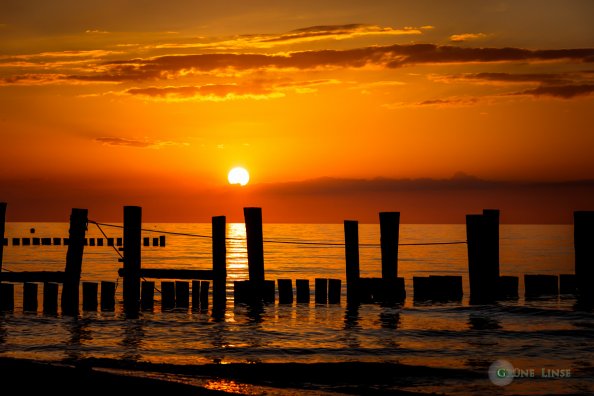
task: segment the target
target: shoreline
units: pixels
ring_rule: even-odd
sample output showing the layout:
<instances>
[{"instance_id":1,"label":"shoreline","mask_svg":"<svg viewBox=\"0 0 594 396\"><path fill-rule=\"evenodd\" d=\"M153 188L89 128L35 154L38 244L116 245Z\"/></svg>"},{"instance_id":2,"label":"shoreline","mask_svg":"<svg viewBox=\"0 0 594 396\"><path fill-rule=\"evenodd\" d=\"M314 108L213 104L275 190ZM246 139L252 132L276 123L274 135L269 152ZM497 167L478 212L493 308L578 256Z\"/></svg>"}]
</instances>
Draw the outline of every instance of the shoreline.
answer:
<instances>
[{"instance_id":1,"label":"shoreline","mask_svg":"<svg viewBox=\"0 0 594 396\"><path fill-rule=\"evenodd\" d=\"M352 362L330 363L246 363L187 365L165 364L93 358L79 360L45 361L5 357L0 357L0 367L5 387L22 391L45 391L58 388L63 394L80 394L82 389L92 388L94 392L108 392L119 388L128 389L132 387L138 392L173 392L177 395L227 395L232 394L261 395L344 395L355 394L378 395L398 394L405 395L425 395L437 393L425 389L439 389L441 384L452 381L473 383L486 377L475 372L467 370L414 366L395 363L374 363Z\"/></svg>"}]
</instances>

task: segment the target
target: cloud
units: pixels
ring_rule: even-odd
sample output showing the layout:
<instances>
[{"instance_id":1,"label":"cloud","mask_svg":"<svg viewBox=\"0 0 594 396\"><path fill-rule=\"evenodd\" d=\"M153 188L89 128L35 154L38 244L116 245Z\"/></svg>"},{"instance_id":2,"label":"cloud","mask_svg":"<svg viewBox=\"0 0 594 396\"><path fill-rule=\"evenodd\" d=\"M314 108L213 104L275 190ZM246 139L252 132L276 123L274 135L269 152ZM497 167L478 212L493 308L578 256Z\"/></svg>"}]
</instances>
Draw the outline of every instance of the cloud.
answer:
<instances>
[{"instance_id":1,"label":"cloud","mask_svg":"<svg viewBox=\"0 0 594 396\"><path fill-rule=\"evenodd\" d=\"M483 33L466 33L462 34L458 34L452 35L450 37L450 41L455 42L466 42L464 41L483 39L487 37L487 35Z\"/></svg>"},{"instance_id":2,"label":"cloud","mask_svg":"<svg viewBox=\"0 0 594 396\"><path fill-rule=\"evenodd\" d=\"M526 62L559 61L579 62L594 62L594 48L550 50L532 50L517 48L467 48L452 46L440 46L432 44L412 44L408 45L375 46L343 50L317 50L294 52L286 54L218 53L183 55L169 55L143 59L139 58L101 63L97 68L98 72L84 75L70 75L70 79L93 81L135 81L165 79L202 73L221 71L306 70L325 68L361 68L369 66L389 68L397 68L409 65L451 63Z\"/></svg>"},{"instance_id":3,"label":"cloud","mask_svg":"<svg viewBox=\"0 0 594 396\"><path fill-rule=\"evenodd\" d=\"M586 96L594 94L594 84L568 84L564 85L542 85L533 89L529 89L516 93L516 95L532 95L537 97L542 96L547 96L564 99L573 99L571 98Z\"/></svg>"},{"instance_id":4,"label":"cloud","mask_svg":"<svg viewBox=\"0 0 594 396\"><path fill-rule=\"evenodd\" d=\"M225 100L246 99L266 99L279 98L284 96L284 91L292 90L298 93L307 93L315 91L316 86L336 83L336 80L323 80L297 81L299 82L291 81L258 80L251 83L241 85L237 84L208 84L200 86L174 86L133 88L127 89L124 93L132 95L138 95L159 100L169 100L173 101L188 100L221 101Z\"/></svg>"},{"instance_id":5,"label":"cloud","mask_svg":"<svg viewBox=\"0 0 594 396\"><path fill-rule=\"evenodd\" d=\"M125 138L117 137L99 137L94 139L95 142L108 146L130 147L141 148L151 148L156 149L161 148L167 146L174 146L178 145L187 146L189 143L183 143L171 141L158 141L145 139L141 140Z\"/></svg>"},{"instance_id":6,"label":"cloud","mask_svg":"<svg viewBox=\"0 0 594 396\"><path fill-rule=\"evenodd\" d=\"M313 26L294 30L281 34L242 35L230 39L218 40L207 42L197 42L193 39L189 42L168 43L156 45L155 48L164 49L202 48L221 49L256 48L269 48L280 45L325 40L343 40L357 37L372 36L421 35L423 30L433 28L429 26L425 26L420 28L412 27L407 27L400 29L375 25L359 24L347 24L343 25L329 25Z\"/></svg>"},{"instance_id":7,"label":"cloud","mask_svg":"<svg viewBox=\"0 0 594 396\"><path fill-rule=\"evenodd\" d=\"M447 97L449 98L435 99L431 99L418 102L401 102L386 104L382 106L389 109L410 108L440 108L463 107L472 106L484 101L484 98L472 97Z\"/></svg>"},{"instance_id":8,"label":"cloud","mask_svg":"<svg viewBox=\"0 0 594 396\"><path fill-rule=\"evenodd\" d=\"M475 82L500 83L537 83L558 84L570 82L573 77L573 73L514 73L492 72L484 72L480 73L471 73L454 75L438 76L432 76L431 79L435 81L445 82L465 80Z\"/></svg>"},{"instance_id":9,"label":"cloud","mask_svg":"<svg viewBox=\"0 0 594 396\"><path fill-rule=\"evenodd\" d=\"M89 29L84 32L87 34L108 34L111 32L95 29Z\"/></svg>"}]
</instances>

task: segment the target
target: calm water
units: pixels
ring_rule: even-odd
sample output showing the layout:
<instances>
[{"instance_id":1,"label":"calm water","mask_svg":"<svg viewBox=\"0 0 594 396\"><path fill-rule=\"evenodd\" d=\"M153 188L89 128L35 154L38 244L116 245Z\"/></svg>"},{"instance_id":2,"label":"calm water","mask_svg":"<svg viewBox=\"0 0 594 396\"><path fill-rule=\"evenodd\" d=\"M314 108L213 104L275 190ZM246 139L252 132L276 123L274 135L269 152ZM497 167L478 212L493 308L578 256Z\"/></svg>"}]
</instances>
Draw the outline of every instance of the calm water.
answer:
<instances>
[{"instance_id":1,"label":"calm water","mask_svg":"<svg viewBox=\"0 0 594 396\"><path fill-rule=\"evenodd\" d=\"M155 313L144 313L139 320L124 320L119 305L114 313L83 313L76 319L21 313L21 297L17 294L15 312L0 318L0 355L49 360L94 357L188 364L220 362L337 362L350 361L395 362L435 367L452 367L484 372L496 359L504 359L521 369L571 369L572 379L517 379L506 388L493 388L505 393L582 392L594 391L592 380L593 366L594 314L574 309L575 299L568 297L531 301L518 300L491 306L469 306L466 245L401 246L399 252L399 275L405 278L408 299L402 307L365 306L347 310L344 283L344 250L340 247L321 247L268 243L264 246L266 278L308 278L313 289L313 278L330 277L343 279L343 304L330 306L298 305L280 306L276 304L257 309L233 305L232 281L248 279L244 224L229 224L227 246L228 268L228 305L224 320L215 321L206 313L178 312L160 313L157 292ZM573 239L571 226L501 225L501 274L520 276L520 294L523 295L522 274L550 274L573 273ZM210 269L210 239L167 235L167 247L143 247L143 267ZM465 299L461 302L436 305L419 305L412 302L412 276L431 275L463 275ZM15 271L32 270L64 270L66 248L58 246L6 246L4 252L4 268ZM342 225L269 224L264 226L265 240L343 242ZM118 256L111 247L89 247L85 247L82 280L117 280ZM464 225L401 225L401 243L459 241L466 240ZM36 227L36 237L67 237L68 224L59 223L7 223L6 237L30 237L29 228ZM206 235L210 235L210 224L145 224L145 228L155 230L142 236L161 236L160 230ZM361 276L381 276L379 247L361 247ZM379 243L379 225L360 225L360 243ZM103 227L109 237L121 237L121 229ZM89 225L88 237L102 237L96 226ZM449 388L450 393L465 391ZM121 285L117 291L121 301Z\"/></svg>"}]
</instances>

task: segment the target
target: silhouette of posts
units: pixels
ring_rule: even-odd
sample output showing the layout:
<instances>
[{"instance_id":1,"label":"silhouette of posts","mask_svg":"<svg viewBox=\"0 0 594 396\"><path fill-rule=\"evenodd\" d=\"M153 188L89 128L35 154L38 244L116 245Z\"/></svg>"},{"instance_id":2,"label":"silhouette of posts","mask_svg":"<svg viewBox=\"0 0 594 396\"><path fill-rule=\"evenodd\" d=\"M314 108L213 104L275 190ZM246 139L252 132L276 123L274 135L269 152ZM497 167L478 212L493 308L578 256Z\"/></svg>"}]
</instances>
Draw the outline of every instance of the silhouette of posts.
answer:
<instances>
[{"instance_id":1,"label":"silhouette of posts","mask_svg":"<svg viewBox=\"0 0 594 396\"><path fill-rule=\"evenodd\" d=\"M327 304L328 300L327 298L328 296L328 279L326 278L315 278L314 285L315 283L315 303L318 304Z\"/></svg>"},{"instance_id":2,"label":"silhouette of posts","mask_svg":"<svg viewBox=\"0 0 594 396\"><path fill-rule=\"evenodd\" d=\"M216 216L212 218L212 237L213 271L213 311L224 309L226 304L226 220L226 216Z\"/></svg>"},{"instance_id":3,"label":"silhouette of posts","mask_svg":"<svg viewBox=\"0 0 594 396\"><path fill-rule=\"evenodd\" d=\"M278 286L279 298L279 304L293 304L293 294L292 279L277 279Z\"/></svg>"},{"instance_id":4,"label":"silhouette of posts","mask_svg":"<svg viewBox=\"0 0 594 396\"><path fill-rule=\"evenodd\" d=\"M579 298L584 299L590 302L594 302L594 211L574 211L574 238L575 260L575 265L576 285Z\"/></svg>"},{"instance_id":5,"label":"silhouette of posts","mask_svg":"<svg viewBox=\"0 0 594 396\"><path fill-rule=\"evenodd\" d=\"M347 293L347 303L356 303L358 300L358 285L360 276L359 261L359 246L358 225L358 221L352 220L344 220L345 246L346 273Z\"/></svg>"},{"instance_id":6,"label":"silhouette of posts","mask_svg":"<svg viewBox=\"0 0 594 396\"><path fill-rule=\"evenodd\" d=\"M185 309L189 308L189 282L185 281L175 281L175 304L176 308L185 308Z\"/></svg>"},{"instance_id":7,"label":"silhouette of posts","mask_svg":"<svg viewBox=\"0 0 594 396\"><path fill-rule=\"evenodd\" d=\"M141 228L142 208L137 206L124 206L124 229L123 233L124 255L123 259L124 269L123 294L124 300L124 311L127 317L134 318L138 316L140 304L140 281L141 259Z\"/></svg>"},{"instance_id":8,"label":"silhouette of posts","mask_svg":"<svg viewBox=\"0 0 594 396\"><path fill-rule=\"evenodd\" d=\"M234 282L234 293L236 302L274 302L275 294L275 281L265 281L264 266L263 243L262 218L262 212L261 208L255 207L245 207L244 211L247 245L249 281L238 281Z\"/></svg>"},{"instance_id":9,"label":"silhouette of posts","mask_svg":"<svg viewBox=\"0 0 594 396\"><path fill-rule=\"evenodd\" d=\"M380 224L380 241L381 251L382 273L382 278L390 280L397 278L398 268L398 252L399 230L400 212L379 212Z\"/></svg>"},{"instance_id":10,"label":"silhouette of posts","mask_svg":"<svg viewBox=\"0 0 594 396\"><path fill-rule=\"evenodd\" d=\"M37 312L38 308L38 283L25 282L23 285L23 312Z\"/></svg>"},{"instance_id":11,"label":"silhouette of posts","mask_svg":"<svg viewBox=\"0 0 594 396\"><path fill-rule=\"evenodd\" d=\"M478 303L484 303L493 302L496 298L499 279L499 210L484 210L482 215L466 215L466 225L468 252L470 295L471 302Z\"/></svg>"},{"instance_id":12,"label":"silhouette of posts","mask_svg":"<svg viewBox=\"0 0 594 396\"><path fill-rule=\"evenodd\" d=\"M98 282L82 282L83 302L83 311L97 311L98 305Z\"/></svg>"},{"instance_id":13,"label":"silhouette of posts","mask_svg":"<svg viewBox=\"0 0 594 396\"><path fill-rule=\"evenodd\" d=\"M296 282L296 291L297 303L309 303L310 301L310 289L309 280L307 279L297 279Z\"/></svg>"},{"instance_id":14,"label":"silhouette of posts","mask_svg":"<svg viewBox=\"0 0 594 396\"><path fill-rule=\"evenodd\" d=\"M101 281L101 312L115 311L115 296L116 286L115 282L109 281Z\"/></svg>"},{"instance_id":15,"label":"silhouette of posts","mask_svg":"<svg viewBox=\"0 0 594 396\"><path fill-rule=\"evenodd\" d=\"M263 240L262 221L262 212L261 208L252 207L244 208L244 212L246 231L247 246L248 262L249 280L256 283L260 283L264 281L265 277L264 272Z\"/></svg>"},{"instance_id":16,"label":"silhouette of posts","mask_svg":"<svg viewBox=\"0 0 594 396\"><path fill-rule=\"evenodd\" d=\"M171 281L161 281L161 307L162 311L171 310L175 308L175 282Z\"/></svg>"},{"instance_id":17,"label":"silhouette of posts","mask_svg":"<svg viewBox=\"0 0 594 396\"><path fill-rule=\"evenodd\" d=\"M79 311L79 287L83 257L85 236L88 218L88 210L73 208L70 216L69 243L67 252L64 279L61 302L62 314L76 316Z\"/></svg>"},{"instance_id":18,"label":"silhouette of posts","mask_svg":"<svg viewBox=\"0 0 594 396\"><path fill-rule=\"evenodd\" d=\"M5 218L7 203L3 202L0 202L0 237L3 242L5 230ZM8 291L4 291L3 286L1 282L1 277L0 280L0 307L4 307L5 301L3 300L8 299L8 295L5 296L5 293L8 293ZM0 272L2 271L3 255L4 243L0 243Z\"/></svg>"},{"instance_id":19,"label":"silhouette of posts","mask_svg":"<svg viewBox=\"0 0 594 396\"><path fill-rule=\"evenodd\" d=\"M154 293L155 285L154 281L143 281L141 287L141 309L144 311L153 311L154 307Z\"/></svg>"},{"instance_id":20,"label":"silhouette of posts","mask_svg":"<svg viewBox=\"0 0 594 396\"><path fill-rule=\"evenodd\" d=\"M49 315L53 315L57 314L58 300L58 294L59 284L52 282L45 282L43 289L43 313Z\"/></svg>"},{"instance_id":21,"label":"silhouette of posts","mask_svg":"<svg viewBox=\"0 0 594 396\"><path fill-rule=\"evenodd\" d=\"M5 228L5 217L6 213L7 203L3 202L0 202L0 240L2 241L4 240ZM0 272L2 271L3 255L4 243L0 243ZM1 283L1 278L0 281Z\"/></svg>"}]
</instances>

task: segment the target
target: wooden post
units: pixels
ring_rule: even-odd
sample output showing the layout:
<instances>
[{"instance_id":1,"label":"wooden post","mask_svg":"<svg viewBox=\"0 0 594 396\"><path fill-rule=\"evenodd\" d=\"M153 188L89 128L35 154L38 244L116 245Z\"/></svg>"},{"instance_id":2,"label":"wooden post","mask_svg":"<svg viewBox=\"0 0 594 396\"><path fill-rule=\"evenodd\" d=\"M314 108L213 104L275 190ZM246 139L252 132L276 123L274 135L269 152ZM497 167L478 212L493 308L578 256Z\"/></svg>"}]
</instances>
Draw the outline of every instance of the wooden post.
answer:
<instances>
[{"instance_id":1,"label":"wooden post","mask_svg":"<svg viewBox=\"0 0 594 396\"><path fill-rule=\"evenodd\" d=\"M51 238L41 238L41 243L43 246L47 246L51 245Z\"/></svg>"},{"instance_id":2,"label":"wooden post","mask_svg":"<svg viewBox=\"0 0 594 396\"><path fill-rule=\"evenodd\" d=\"M161 235L163 236L159 236L159 245L160 247L164 247L166 246L166 242L165 235Z\"/></svg>"},{"instance_id":3,"label":"wooden post","mask_svg":"<svg viewBox=\"0 0 594 396\"><path fill-rule=\"evenodd\" d=\"M254 283L263 283L265 278L264 267L263 242L262 219L262 209L257 207L245 207L244 212L247 244L248 262L249 280Z\"/></svg>"},{"instance_id":4,"label":"wooden post","mask_svg":"<svg viewBox=\"0 0 594 396\"><path fill-rule=\"evenodd\" d=\"M226 304L226 280L227 276L226 271L226 216L216 216L212 218L212 244L213 266L213 307L217 310L224 309Z\"/></svg>"},{"instance_id":5,"label":"wooden post","mask_svg":"<svg viewBox=\"0 0 594 396\"><path fill-rule=\"evenodd\" d=\"M73 208L70 217L69 242L67 253L63 288L61 302L62 314L76 316L79 311L79 287L84 249L85 234L87 229L88 213L88 209L79 209Z\"/></svg>"},{"instance_id":6,"label":"wooden post","mask_svg":"<svg viewBox=\"0 0 594 396\"><path fill-rule=\"evenodd\" d=\"M107 238L107 246L114 246L114 238Z\"/></svg>"},{"instance_id":7,"label":"wooden post","mask_svg":"<svg viewBox=\"0 0 594 396\"><path fill-rule=\"evenodd\" d=\"M398 254L399 228L400 212L379 212L380 224L380 240L382 264L382 279L395 279L398 275Z\"/></svg>"},{"instance_id":8,"label":"wooden post","mask_svg":"<svg viewBox=\"0 0 594 396\"><path fill-rule=\"evenodd\" d=\"M329 279L328 282L328 303L331 304L338 304L340 303L341 291L341 280L339 279Z\"/></svg>"},{"instance_id":9,"label":"wooden post","mask_svg":"<svg viewBox=\"0 0 594 396\"><path fill-rule=\"evenodd\" d=\"M141 287L141 307L143 311L153 311L154 307L154 291L155 287L153 281L143 281Z\"/></svg>"},{"instance_id":10,"label":"wooden post","mask_svg":"<svg viewBox=\"0 0 594 396\"><path fill-rule=\"evenodd\" d=\"M37 312L38 308L38 283L25 282L23 285L23 312Z\"/></svg>"},{"instance_id":11,"label":"wooden post","mask_svg":"<svg viewBox=\"0 0 594 396\"><path fill-rule=\"evenodd\" d=\"M29 246L31 245L31 241L30 238L22 238L22 245L25 246Z\"/></svg>"},{"instance_id":12,"label":"wooden post","mask_svg":"<svg viewBox=\"0 0 594 396\"><path fill-rule=\"evenodd\" d=\"M293 304L293 296L292 279L277 279L278 286L279 298L279 304Z\"/></svg>"},{"instance_id":13,"label":"wooden post","mask_svg":"<svg viewBox=\"0 0 594 396\"><path fill-rule=\"evenodd\" d=\"M192 283L192 311L198 311L200 308L200 285L201 281L197 280L193 280Z\"/></svg>"},{"instance_id":14,"label":"wooden post","mask_svg":"<svg viewBox=\"0 0 594 396\"><path fill-rule=\"evenodd\" d=\"M573 274L559 274L559 294L575 294L577 290L576 283L576 276Z\"/></svg>"},{"instance_id":15,"label":"wooden post","mask_svg":"<svg viewBox=\"0 0 594 396\"><path fill-rule=\"evenodd\" d=\"M103 240L103 238L96 238L97 246L103 247L102 246L104 245Z\"/></svg>"},{"instance_id":16,"label":"wooden post","mask_svg":"<svg viewBox=\"0 0 594 396\"><path fill-rule=\"evenodd\" d=\"M10 283L2 283L0 286L0 311L14 311L14 284Z\"/></svg>"},{"instance_id":17,"label":"wooden post","mask_svg":"<svg viewBox=\"0 0 594 396\"><path fill-rule=\"evenodd\" d=\"M124 253L123 257L124 263L124 279L123 283L124 311L127 317L134 318L138 317L139 308L140 286L141 254L141 226L142 208L137 206L124 206L124 229L123 233Z\"/></svg>"},{"instance_id":18,"label":"wooden post","mask_svg":"<svg viewBox=\"0 0 594 396\"><path fill-rule=\"evenodd\" d=\"M115 311L115 298L116 286L115 282L109 281L101 281L101 311L106 312Z\"/></svg>"},{"instance_id":19,"label":"wooden post","mask_svg":"<svg viewBox=\"0 0 594 396\"><path fill-rule=\"evenodd\" d=\"M20 240L21 242L20 238L12 238L12 245L15 246L20 246Z\"/></svg>"},{"instance_id":20,"label":"wooden post","mask_svg":"<svg viewBox=\"0 0 594 396\"><path fill-rule=\"evenodd\" d=\"M43 310L44 314L53 315L57 314L58 308L57 310L58 304L58 291L59 287L58 283L46 282L43 288Z\"/></svg>"},{"instance_id":21,"label":"wooden post","mask_svg":"<svg viewBox=\"0 0 594 396\"><path fill-rule=\"evenodd\" d=\"M310 291L309 280L307 279L297 279L296 282L296 287L297 303L309 303L310 301Z\"/></svg>"},{"instance_id":22,"label":"wooden post","mask_svg":"<svg viewBox=\"0 0 594 396\"><path fill-rule=\"evenodd\" d=\"M485 273L488 296L491 300L496 294L497 290L497 280L500 274L500 266L499 259L500 255L499 250L499 235L500 211L497 209L484 209L483 212L483 264Z\"/></svg>"},{"instance_id":23,"label":"wooden post","mask_svg":"<svg viewBox=\"0 0 594 396\"><path fill-rule=\"evenodd\" d=\"M152 240L152 246L159 246L159 238L157 237L153 237Z\"/></svg>"},{"instance_id":24,"label":"wooden post","mask_svg":"<svg viewBox=\"0 0 594 396\"><path fill-rule=\"evenodd\" d=\"M189 308L189 282L185 281L175 281L175 304L176 308Z\"/></svg>"},{"instance_id":25,"label":"wooden post","mask_svg":"<svg viewBox=\"0 0 594 396\"><path fill-rule=\"evenodd\" d=\"M97 245L95 243L95 238L89 238L89 246L93 246Z\"/></svg>"},{"instance_id":26,"label":"wooden post","mask_svg":"<svg viewBox=\"0 0 594 396\"><path fill-rule=\"evenodd\" d=\"M201 281L200 284L200 311L204 311L208 310L208 302L209 288L210 284L209 281Z\"/></svg>"},{"instance_id":27,"label":"wooden post","mask_svg":"<svg viewBox=\"0 0 594 396\"><path fill-rule=\"evenodd\" d=\"M347 303L354 303L358 301L358 285L360 276L359 261L359 249L358 226L358 221L350 220L344 220L345 246L346 271L347 293Z\"/></svg>"},{"instance_id":28,"label":"wooden post","mask_svg":"<svg viewBox=\"0 0 594 396\"><path fill-rule=\"evenodd\" d=\"M5 229L5 219L7 203L3 202L0 202L0 236L3 240L4 239ZM0 272L2 271L3 255L4 244L0 244ZM13 244L14 246L14 241ZM0 282L1 284L1 279ZM1 300L0 303L1 305Z\"/></svg>"},{"instance_id":29,"label":"wooden post","mask_svg":"<svg viewBox=\"0 0 594 396\"><path fill-rule=\"evenodd\" d=\"M175 308L175 283L171 281L161 281L161 299L162 311L170 310Z\"/></svg>"},{"instance_id":30,"label":"wooden post","mask_svg":"<svg viewBox=\"0 0 594 396\"><path fill-rule=\"evenodd\" d=\"M60 238L53 238L53 245L56 246L60 246L61 244L62 239Z\"/></svg>"},{"instance_id":31,"label":"wooden post","mask_svg":"<svg viewBox=\"0 0 594 396\"><path fill-rule=\"evenodd\" d=\"M315 303L318 304L327 304L328 286L328 279L326 278L315 278Z\"/></svg>"},{"instance_id":32,"label":"wooden post","mask_svg":"<svg viewBox=\"0 0 594 396\"><path fill-rule=\"evenodd\" d=\"M525 274L524 276L525 296L527 299L543 296L557 297L559 290L558 285L559 281L557 275L533 275Z\"/></svg>"},{"instance_id":33,"label":"wooden post","mask_svg":"<svg viewBox=\"0 0 594 396\"><path fill-rule=\"evenodd\" d=\"M574 214L574 236L575 264L576 286L580 299L585 299L590 302L594 302L594 211L576 211Z\"/></svg>"},{"instance_id":34,"label":"wooden post","mask_svg":"<svg viewBox=\"0 0 594 396\"><path fill-rule=\"evenodd\" d=\"M83 302L83 311L97 311L98 303L98 282L82 282Z\"/></svg>"}]
</instances>

